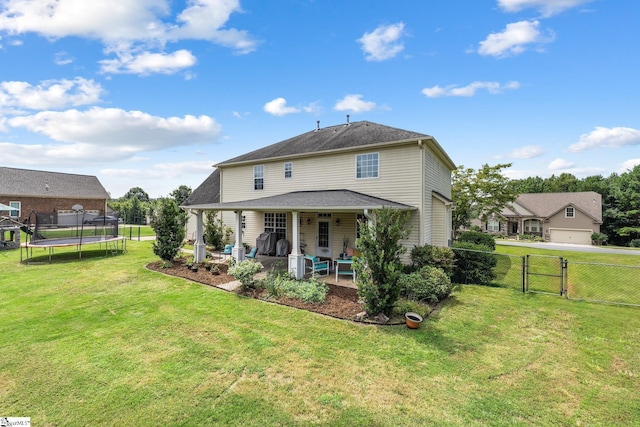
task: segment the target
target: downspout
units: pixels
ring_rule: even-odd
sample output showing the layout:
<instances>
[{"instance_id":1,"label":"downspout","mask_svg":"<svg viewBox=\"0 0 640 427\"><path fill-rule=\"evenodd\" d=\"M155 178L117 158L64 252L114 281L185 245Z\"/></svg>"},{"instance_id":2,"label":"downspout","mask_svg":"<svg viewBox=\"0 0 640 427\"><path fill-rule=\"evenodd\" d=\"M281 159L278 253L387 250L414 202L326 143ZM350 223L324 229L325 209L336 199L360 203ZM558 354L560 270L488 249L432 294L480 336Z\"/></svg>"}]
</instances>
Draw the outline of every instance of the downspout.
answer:
<instances>
[{"instance_id":1,"label":"downspout","mask_svg":"<svg viewBox=\"0 0 640 427\"><path fill-rule=\"evenodd\" d=\"M418 145L420 153L420 195L420 203L418 235L419 242L419 246L425 245L424 237L425 233L424 231L425 223L424 225L425 217L425 184L426 174L424 168L424 161L423 142L420 138L418 141Z\"/></svg>"}]
</instances>

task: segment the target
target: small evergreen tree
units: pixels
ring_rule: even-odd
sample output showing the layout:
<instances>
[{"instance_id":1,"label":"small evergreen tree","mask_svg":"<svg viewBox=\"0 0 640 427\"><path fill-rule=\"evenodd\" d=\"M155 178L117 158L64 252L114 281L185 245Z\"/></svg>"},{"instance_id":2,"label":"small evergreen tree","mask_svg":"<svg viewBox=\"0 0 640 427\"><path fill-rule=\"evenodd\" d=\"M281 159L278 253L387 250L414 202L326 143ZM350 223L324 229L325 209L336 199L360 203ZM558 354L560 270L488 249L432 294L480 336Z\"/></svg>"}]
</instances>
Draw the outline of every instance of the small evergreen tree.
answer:
<instances>
[{"instance_id":1,"label":"small evergreen tree","mask_svg":"<svg viewBox=\"0 0 640 427\"><path fill-rule=\"evenodd\" d=\"M205 214L204 237L206 244L216 250L221 250L228 241L232 231L230 227L225 226L221 217L219 219L217 211L206 211Z\"/></svg>"},{"instance_id":2,"label":"small evergreen tree","mask_svg":"<svg viewBox=\"0 0 640 427\"><path fill-rule=\"evenodd\" d=\"M354 265L359 296L364 299L366 313L373 316L382 313L388 316L392 313L393 307L400 294L401 288L399 280L403 272L403 267L400 261L400 256L407 250L399 243L409 235L410 229L406 227L410 215L409 211L387 208L374 211L374 221L359 223L360 236L356 241L356 245L362 254L354 259Z\"/></svg>"},{"instance_id":3,"label":"small evergreen tree","mask_svg":"<svg viewBox=\"0 0 640 427\"><path fill-rule=\"evenodd\" d=\"M177 255L181 248L185 237L185 217L182 211L173 199L163 198L158 200L158 202L152 214L151 226L155 232L156 236L156 240L153 245L154 254L158 255L162 260L169 261L173 260Z\"/></svg>"}]
</instances>

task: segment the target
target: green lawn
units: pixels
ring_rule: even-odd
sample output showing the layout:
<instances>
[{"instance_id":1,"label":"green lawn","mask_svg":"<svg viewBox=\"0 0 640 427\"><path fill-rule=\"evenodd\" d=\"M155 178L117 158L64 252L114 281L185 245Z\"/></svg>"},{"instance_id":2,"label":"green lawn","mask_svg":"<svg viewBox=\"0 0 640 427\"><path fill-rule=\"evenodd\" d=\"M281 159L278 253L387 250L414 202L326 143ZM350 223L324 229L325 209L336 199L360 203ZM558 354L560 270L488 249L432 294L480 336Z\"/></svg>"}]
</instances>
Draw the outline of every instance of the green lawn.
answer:
<instances>
[{"instance_id":1,"label":"green lawn","mask_svg":"<svg viewBox=\"0 0 640 427\"><path fill-rule=\"evenodd\" d=\"M128 254L106 258L83 251L83 259L31 266L19 264L19 251L0 252L0 416L30 416L33 426L142 425L313 425L376 426L437 425L465 426L510 425L640 425L640 309L579 302L543 295L524 295L512 289L466 286L415 331L402 326L384 327L356 324L268 303L242 298L230 293L146 270L143 265L155 259L149 241L127 243Z\"/></svg>"},{"instance_id":2,"label":"green lawn","mask_svg":"<svg viewBox=\"0 0 640 427\"><path fill-rule=\"evenodd\" d=\"M498 244L495 252L502 254L523 256L527 255L537 255L532 258L533 271L548 274L558 274L560 266L560 256L568 261L568 294L569 298L640 305L640 254L615 254L535 249L526 247L502 245ZM554 293L559 293L559 279L542 276L529 276L529 289ZM515 276L521 269L510 269L512 280L503 282L511 284L519 282Z\"/></svg>"}]
</instances>

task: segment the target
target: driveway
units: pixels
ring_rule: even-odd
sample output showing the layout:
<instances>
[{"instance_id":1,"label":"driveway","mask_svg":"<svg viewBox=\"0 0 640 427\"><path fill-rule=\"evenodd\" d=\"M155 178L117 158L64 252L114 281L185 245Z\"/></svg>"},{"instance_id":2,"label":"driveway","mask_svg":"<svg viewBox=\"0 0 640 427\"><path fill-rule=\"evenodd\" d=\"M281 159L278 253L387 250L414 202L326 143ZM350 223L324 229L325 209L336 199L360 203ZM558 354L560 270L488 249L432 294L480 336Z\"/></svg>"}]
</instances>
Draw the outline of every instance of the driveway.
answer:
<instances>
[{"instance_id":1,"label":"driveway","mask_svg":"<svg viewBox=\"0 0 640 427\"><path fill-rule=\"evenodd\" d=\"M534 242L518 241L502 240L496 239L496 244L501 245L521 246L542 249L565 251L573 251L584 252L599 253L622 254L640 255L640 249L632 249L610 248L603 246L597 246L573 244L542 242Z\"/></svg>"}]
</instances>

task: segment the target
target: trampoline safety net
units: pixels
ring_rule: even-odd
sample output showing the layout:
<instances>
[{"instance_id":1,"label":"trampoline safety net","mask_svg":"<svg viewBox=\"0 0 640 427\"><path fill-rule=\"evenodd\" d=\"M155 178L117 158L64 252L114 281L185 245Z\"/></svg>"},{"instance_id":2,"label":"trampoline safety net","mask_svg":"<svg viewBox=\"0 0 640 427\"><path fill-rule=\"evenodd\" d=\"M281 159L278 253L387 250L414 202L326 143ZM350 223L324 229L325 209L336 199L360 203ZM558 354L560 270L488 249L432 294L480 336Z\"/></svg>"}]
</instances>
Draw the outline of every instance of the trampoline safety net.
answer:
<instances>
[{"instance_id":1,"label":"trampoline safety net","mask_svg":"<svg viewBox=\"0 0 640 427\"><path fill-rule=\"evenodd\" d=\"M84 215L79 213L76 224L66 225L51 223L54 216L48 213L36 213L35 227L30 241L34 242L49 239L58 239L79 238L93 236L101 236L106 238L117 237L119 232L117 220L113 221L105 221L94 224L84 224Z\"/></svg>"}]
</instances>

